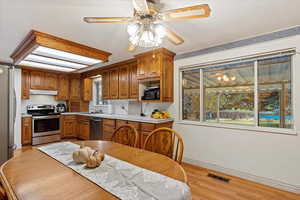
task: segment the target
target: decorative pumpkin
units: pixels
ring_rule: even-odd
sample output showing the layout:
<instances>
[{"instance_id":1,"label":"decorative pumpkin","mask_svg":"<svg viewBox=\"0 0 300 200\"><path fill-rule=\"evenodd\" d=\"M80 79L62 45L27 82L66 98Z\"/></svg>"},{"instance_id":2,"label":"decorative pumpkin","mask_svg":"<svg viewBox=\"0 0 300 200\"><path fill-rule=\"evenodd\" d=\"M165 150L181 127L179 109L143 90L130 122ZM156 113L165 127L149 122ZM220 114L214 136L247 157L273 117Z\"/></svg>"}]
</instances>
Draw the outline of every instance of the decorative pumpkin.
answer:
<instances>
[{"instance_id":1,"label":"decorative pumpkin","mask_svg":"<svg viewBox=\"0 0 300 200\"><path fill-rule=\"evenodd\" d=\"M89 157L89 158L86 163L86 167L89 168L94 168L99 167L101 163L104 159L104 154L100 152L96 151Z\"/></svg>"},{"instance_id":2,"label":"decorative pumpkin","mask_svg":"<svg viewBox=\"0 0 300 200\"><path fill-rule=\"evenodd\" d=\"M76 163L80 163L82 164L86 163L89 158L95 151L93 150L89 147L87 147L81 146L80 149L77 150L73 152L73 159Z\"/></svg>"}]
</instances>

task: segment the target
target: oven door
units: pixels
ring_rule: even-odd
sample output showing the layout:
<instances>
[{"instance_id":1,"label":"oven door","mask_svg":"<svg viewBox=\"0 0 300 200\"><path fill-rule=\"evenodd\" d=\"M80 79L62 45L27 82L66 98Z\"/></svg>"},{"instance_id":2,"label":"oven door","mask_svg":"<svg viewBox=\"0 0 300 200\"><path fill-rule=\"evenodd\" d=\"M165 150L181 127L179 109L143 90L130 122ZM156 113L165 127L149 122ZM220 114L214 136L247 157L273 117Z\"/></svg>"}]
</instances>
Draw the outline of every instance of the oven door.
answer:
<instances>
[{"instance_id":1,"label":"oven door","mask_svg":"<svg viewBox=\"0 0 300 200\"><path fill-rule=\"evenodd\" d=\"M51 135L59 134L60 132L60 117L58 116L42 116L38 117L33 117L33 124L32 137L37 137Z\"/></svg>"}]
</instances>

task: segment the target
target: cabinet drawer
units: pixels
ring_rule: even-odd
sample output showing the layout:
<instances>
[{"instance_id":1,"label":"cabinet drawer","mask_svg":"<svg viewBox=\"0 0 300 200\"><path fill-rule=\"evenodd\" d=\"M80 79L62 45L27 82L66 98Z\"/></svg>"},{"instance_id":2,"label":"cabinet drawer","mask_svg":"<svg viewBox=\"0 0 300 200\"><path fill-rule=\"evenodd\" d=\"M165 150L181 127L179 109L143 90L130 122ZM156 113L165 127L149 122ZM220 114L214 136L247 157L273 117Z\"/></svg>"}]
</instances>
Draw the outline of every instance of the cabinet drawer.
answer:
<instances>
[{"instance_id":1,"label":"cabinet drawer","mask_svg":"<svg viewBox=\"0 0 300 200\"><path fill-rule=\"evenodd\" d=\"M107 133L103 133L103 140L107 141L111 141L112 135L114 134L110 133L106 132Z\"/></svg>"},{"instance_id":2,"label":"cabinet drawer","mask_svg":"<svg viewBox=\"0 0 300 200\"><path fill-rule=\"evenodd\" d=\"M127 123L127 121L123 120L116 120L116 128L118 128L123 125L126 125Z\"/></svg>"},{"instance_id":3,"label":"cabinet drawer","mask_svg":"<svg viewBox=\"0 0 300 200\"><path fill-rule=\"evenodd\" d=\"M104 135L106 133L112 133L110 134L114 133L115 129L115 128L108 126L103 126L103 131Z\"/></svg>"},{"instance_id":4,"label":"cabinet drawer","mask_svg":"<svg viewBox=\"0 0 300 200\"><path fill-rule=\"evenodd\" d=\"M161 123L156 125L157 128L162 128L163 127L168 128L172 128L173 122L167 122L165 123Z\"/></svg>"},{"instance_id":5,"label":"cabinet drawer","mask_svg":"<svg viewBox=\"0 0 300 200\"><path fill-rule=\"evenodd\" d=\"M86 122L90 120L90 118L85 116L79 116L76 118L80 121L86 121Z\"/></svg>"},{"instance_id":6,"label":"cabinet drawer","mask_svg":"<svg viewBox=\"0 0 300 200\"><path fill-rule=\"evenodd\" d=\"M117 120L111 119L103 119L103 125L105 126L109 126L115 128L115 127L116 123L115 125L116 121Z\"/></svg>"},{"instance_id":7,"label":"cabinet drawer","mask_svg":"<svg viewBox=\"0 0 300 200\"><path fill-rule=\"evenodd\" d=\"M63 116L64 120L76 120L76 115L65 115Z\"/></svg>"},{"instance_id":8,"label":"cabinet drawer","mask_svg":"<svg viewBox=\"0 0 300 200\"><path fill-rule=\"evenodd\" d=\"M146 132L150 132L154 130L155 130L155 124L147 123L141 123L141 129L144 133L144 130Z\"/></svg>"},{"instance_id":9,"label":"cabinet drawer","mask_svg":"<svg viewBox=\"0 0 300 200\"><path fill-rule=\"evenodd\" d=\"M128 121L128 124L132 126L138 131L140 128L140 123L138 122Z\"/></svg>"}]
</instances>

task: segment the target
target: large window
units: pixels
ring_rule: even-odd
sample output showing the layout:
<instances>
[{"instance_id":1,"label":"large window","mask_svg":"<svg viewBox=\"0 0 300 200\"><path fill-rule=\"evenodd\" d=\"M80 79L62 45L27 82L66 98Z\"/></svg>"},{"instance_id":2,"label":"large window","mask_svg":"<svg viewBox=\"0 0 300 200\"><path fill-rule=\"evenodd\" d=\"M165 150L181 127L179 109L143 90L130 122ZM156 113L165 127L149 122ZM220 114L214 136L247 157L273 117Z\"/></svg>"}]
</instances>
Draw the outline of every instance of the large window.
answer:
<instances>
[{"instance_id":1,"label":"large window","mask_svg":"<svg viewBox=\"0 0 300 200\"><path fill-rule=\"evenodd\" d=\"M182 120L197 121L211 123L234 124L238 125L293 129L292 100L291 67L291 55L267 58L259 58L241 62L233 62L215 66L201 67L191 70L183 70L182 72Z\"/></svg>"}]
</instances>

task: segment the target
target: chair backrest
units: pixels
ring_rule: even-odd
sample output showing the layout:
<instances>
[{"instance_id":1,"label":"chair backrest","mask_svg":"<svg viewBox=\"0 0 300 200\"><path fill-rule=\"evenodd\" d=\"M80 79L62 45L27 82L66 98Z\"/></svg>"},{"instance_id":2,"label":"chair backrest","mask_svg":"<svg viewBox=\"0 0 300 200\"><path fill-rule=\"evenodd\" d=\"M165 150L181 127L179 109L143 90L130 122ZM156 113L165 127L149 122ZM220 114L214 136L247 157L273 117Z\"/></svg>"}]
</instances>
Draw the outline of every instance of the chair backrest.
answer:
<instances>
[{"instance_id":1,"label":"chair backrest","mask_svg":"<svg viewBox=\"0 0 300 200\"><path fill-rule=\"evenodd\" d=\"M133 147L137 147L138 143L138 134L135 128L131 125L122 125L113 133L112 137L112 141L118 143L126 145Z\"/></svg>"},{"instance_id":2,"label":"chair backrest","mask_svg":"<svg viewBox=\"0 0 300 200\"><path fill-rule=\"evenodd\" d=\"M167 128L158 128L149 134L146 139L143 146L144 149L150 151L165 155L173 159L177 162L181 164L183 155L184 147L184 145L182 137L174 130Z\"/></svg>"},{"instance_id":3,"label":"chair backrest","mask_svg":"<svg viewBox=\"0 0 300 200\"><path fill-rule=\"evenodd\" d=\"M1 184L1 181L0 184L0 200L7 200L7 197L4 189Z\"/></svg>"}]
</instances>

